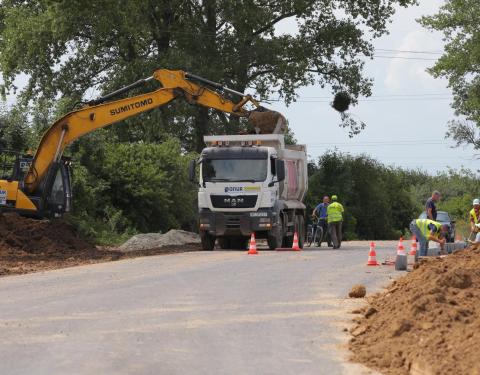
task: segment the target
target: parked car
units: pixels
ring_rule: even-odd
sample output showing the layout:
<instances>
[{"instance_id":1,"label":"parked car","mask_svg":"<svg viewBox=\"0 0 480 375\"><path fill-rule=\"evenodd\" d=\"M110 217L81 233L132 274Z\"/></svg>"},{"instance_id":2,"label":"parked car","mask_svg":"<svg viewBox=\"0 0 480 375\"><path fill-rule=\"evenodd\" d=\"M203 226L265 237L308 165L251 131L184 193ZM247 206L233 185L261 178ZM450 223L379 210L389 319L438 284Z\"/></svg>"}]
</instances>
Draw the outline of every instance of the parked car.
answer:
<instances>
[{"instance_id":1,"label":"parked car","mask_svg":"<svg viewBox=\"0 0 480 375\"><path fill-rule=\"evenodd\" d=\"M442 224L446 224L449 228L446 238L447 242L449 242L453 243L455 240L455 220L451 218L451 216L447 213L449 212L441 211L437 211L437 219L436 221ZM420 214L419 219L426 219L427 215L425 211Z\"/></svg>"}]
</instances>

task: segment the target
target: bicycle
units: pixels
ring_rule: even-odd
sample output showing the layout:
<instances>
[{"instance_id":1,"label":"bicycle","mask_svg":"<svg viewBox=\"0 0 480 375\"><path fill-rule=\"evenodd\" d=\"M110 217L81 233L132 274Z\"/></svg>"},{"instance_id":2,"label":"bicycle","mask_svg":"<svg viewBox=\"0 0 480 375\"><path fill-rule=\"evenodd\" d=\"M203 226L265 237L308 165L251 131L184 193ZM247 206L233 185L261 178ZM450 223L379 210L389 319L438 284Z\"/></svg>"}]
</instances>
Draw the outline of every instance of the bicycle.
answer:
<instances>
[{"instance_id":1,"label":"bicycle","mask_svg":"<svg viewBox=\"0 0 480 375\"><path fill-rule=\"evenodd\" d=\"M313 224L308 225L306 241L308 247L311 247L312 243L316 243L319 248L320 246L325 234L324 229L322 225L320 225L320 220L318 217L314 216L313 218L312 216Z\"/></svg>"}]
</instances>

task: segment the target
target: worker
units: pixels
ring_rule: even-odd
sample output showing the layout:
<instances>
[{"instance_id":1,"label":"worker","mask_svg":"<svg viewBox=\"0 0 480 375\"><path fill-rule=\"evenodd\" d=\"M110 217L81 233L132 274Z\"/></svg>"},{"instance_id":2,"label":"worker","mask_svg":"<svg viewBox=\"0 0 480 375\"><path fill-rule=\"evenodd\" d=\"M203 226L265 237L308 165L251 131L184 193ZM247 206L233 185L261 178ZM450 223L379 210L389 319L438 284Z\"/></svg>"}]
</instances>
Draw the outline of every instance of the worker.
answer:
<instances>
[{"instance_id":1,"label":"worker","mask_svg":"<svg viewBox=\"0 0 480 375\"><path fill-rule=\"evenodd\" d=\"M437 217L437 213L436 204L440 201L441 197L441 195L439 191L434 191L431 196L431 197L427 199L425 206L425 210L427 215L427 218L431 220L436 221Z\"/></svg>"},{"instance_id":2,"label":"worker","mask_svg":"<svg viewBox=\"0 0 480 375\"><path fill-rule=\"evenodd\" d=\"M331 240L333 244L333 248L336 249L340 248L342 240L342 226L344 209L342 205L337 201L338 199L337 195L332 195L331 200L333 201L329 205L327 209L327 215L328 227L330 235Z\"/></svg>"},{"instance_id":3,"label":"worker","mask_svg":"<svg viewBox=\"0 0 480 375\"><path fill-rule=\"evenodd\" d=\"M428 219L414 219L410 224L410 230L412 234L416 236L420 246L419 253L420 256L426 256L428 251L428 241L432 241L436 242L440 245L442 254L445 254L445 250L444 246L446 241L445 236L449 229L448 225L439 223L435 221Z\"/></svg>"},{"instance_id":4,"label":"worker","mask_svg":"<svg viewBox=\"0 0 480 375\"><path fill-rule=\"evenodd\" d=\"M480 217L480 199L474 199L473 202L473 207L469 213L470 218L471 234L469 240L472 242L479 243L480 241L480 225L479 221Z\"/></svg>"},{"instance_id":5,"label":"worker","mask_svg":"<svg viewBox=\"0 0 480 375\"><path fill-rule=\"evenodd\" d=\"M323 229L324 237L327 241L327 245L331 247L331 242L330 235L328 234L327 211L327 209L330 203L330 199L327 195L323 197L323 199L322 203L318 204L315 208L312 213L312 217L314 218L318 218L319 219L318 224ZM323 238L320 241L319 245L321 245Z\"/></svg>"}]
</instances>

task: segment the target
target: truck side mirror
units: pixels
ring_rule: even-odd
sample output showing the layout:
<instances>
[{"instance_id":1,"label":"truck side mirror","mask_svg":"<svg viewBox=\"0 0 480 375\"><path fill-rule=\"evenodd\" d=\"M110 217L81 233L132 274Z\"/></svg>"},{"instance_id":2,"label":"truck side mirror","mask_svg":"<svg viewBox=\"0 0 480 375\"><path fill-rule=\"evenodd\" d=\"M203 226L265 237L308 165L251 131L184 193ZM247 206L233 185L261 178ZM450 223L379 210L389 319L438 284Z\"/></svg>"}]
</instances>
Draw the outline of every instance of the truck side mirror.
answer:
<instances>
[{"instance_id":1,"label":"truck side mirror","mask_svg":"<svg viewBox=\"0 0 480 375\"><path fill-rule=\"evenodd\" d=\"M196 160L190 160L188 166L188 177L191 182L193 182L195 181L196 173Z\"/></svg>"},{"instance_id":2,"label":"truck side mirror","mask_svg":"<svg viewBox=\"0 0 480 375\"><path fill-rule=\"evenodd\" d=\"M275 164L276 173L276 177L278 182L284 181L286 176L285 175L285 164L284 160L276 159Z\"/></svg>"}]
</instances>

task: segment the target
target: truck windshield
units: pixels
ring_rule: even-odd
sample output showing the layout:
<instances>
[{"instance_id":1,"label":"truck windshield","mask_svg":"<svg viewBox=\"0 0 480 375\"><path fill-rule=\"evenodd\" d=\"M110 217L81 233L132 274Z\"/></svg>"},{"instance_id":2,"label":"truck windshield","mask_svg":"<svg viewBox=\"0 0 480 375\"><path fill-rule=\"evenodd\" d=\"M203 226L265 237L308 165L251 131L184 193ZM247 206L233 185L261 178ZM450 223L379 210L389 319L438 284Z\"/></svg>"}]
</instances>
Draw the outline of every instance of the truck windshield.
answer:
<instances>
[{"instance_id":1,"label":"truck windshield","mask_svg":"<svg viewBox=\"0 0 480 375\"><path fill-rule=\"evenodd\" d=\"M240 182L244 181L259 182L264 181L267 176L267 159L204 159L202 165L202 175L204 182L226 181L231 182Z\"/></svg>"}]
</instances>

